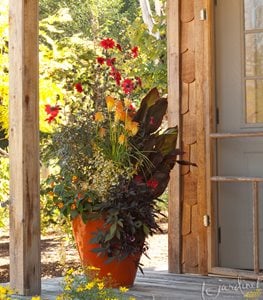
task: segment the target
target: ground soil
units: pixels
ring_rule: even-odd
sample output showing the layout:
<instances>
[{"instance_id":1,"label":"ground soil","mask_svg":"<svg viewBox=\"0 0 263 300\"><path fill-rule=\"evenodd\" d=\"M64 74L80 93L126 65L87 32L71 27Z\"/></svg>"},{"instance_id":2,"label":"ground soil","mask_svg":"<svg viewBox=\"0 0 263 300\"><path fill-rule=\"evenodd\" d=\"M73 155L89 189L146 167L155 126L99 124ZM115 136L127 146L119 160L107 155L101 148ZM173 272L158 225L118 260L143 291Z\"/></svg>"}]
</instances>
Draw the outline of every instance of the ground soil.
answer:
<instances>
[{"instance_id":1,"label":"ground soil","mask_svg":"<svg viewBox=\"0 0 263 300\"><path fill-rule=\"evenodd\" d=\"M71 267L76 268L80 265L79 255L75 247L74 242L70 241L64 237L53 233L53 234L46 235L41 238L41 266L42 278L58 277L63 276L64 272ZM141 262L143 264L143 268L147 269L166 270L168 262L167 255L168 251L167 228L167 224L163 222L162 227L164 230L164 234L156 234L148 239L149 246L148 257L144 256L142 257ZM0 237L0 283L9 282L9 239L7 235L3 234Z\"/></svg>"}]
</instances>

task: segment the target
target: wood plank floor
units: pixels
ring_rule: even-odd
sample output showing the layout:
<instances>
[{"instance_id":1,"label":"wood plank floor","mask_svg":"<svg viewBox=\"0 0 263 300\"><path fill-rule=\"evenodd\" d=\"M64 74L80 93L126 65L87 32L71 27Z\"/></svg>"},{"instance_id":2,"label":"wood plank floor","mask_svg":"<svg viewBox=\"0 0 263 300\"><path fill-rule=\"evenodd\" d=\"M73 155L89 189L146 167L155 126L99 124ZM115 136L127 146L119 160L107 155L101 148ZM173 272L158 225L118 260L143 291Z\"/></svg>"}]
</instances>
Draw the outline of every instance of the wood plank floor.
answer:
<instances>
[{"instance_id":1,"label":"wood plank floor","mask_svg":"<svg viewBox=\"0 0 263 300\"><path fill-rule=\"evenodd\" d=\"M191 275L184 275L171 274L166 271L157 271L145 270L143 275L138 272L134 286L127 292L139 300L188 300L188 299L195 300L212 300L217 299L221 300L234 299L240 300L241 299L263 299L263 282L259 281L253 281L232 279L216 277L211 277ZM61 292L61 286L62 278L54 278L50 279L46 279L42 281L42 300L55 300L57 295ZM31 299L27 297L14 296L13 299Z\"/></svg>"}]
</instances>

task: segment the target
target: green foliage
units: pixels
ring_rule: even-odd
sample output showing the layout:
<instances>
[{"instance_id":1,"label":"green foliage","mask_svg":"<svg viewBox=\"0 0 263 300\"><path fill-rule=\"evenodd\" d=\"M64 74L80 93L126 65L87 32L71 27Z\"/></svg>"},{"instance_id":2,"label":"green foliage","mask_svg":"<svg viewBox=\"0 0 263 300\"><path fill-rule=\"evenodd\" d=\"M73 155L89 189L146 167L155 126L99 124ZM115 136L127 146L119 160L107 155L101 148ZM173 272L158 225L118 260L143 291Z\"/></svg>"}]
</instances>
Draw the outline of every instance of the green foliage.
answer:
<instances>
[{"instance_id":1,"label":"green foliage","mask_svg":"<svg viewBox=\"0 0 263 300\"><path fill-rule=\"evenodd\" d=\"M133 67L138 73L143 80L143 86L145 90L150 90L157 85L161 93L167 93L167 56L166 33L166 20L165 16L155 16L156 23L154 29L160 33L160 39L156 39L154 36L150 35L147 27L142 21L141 16L137 16L133 23L129 25L126 32L127 36L131 43L139 46L141 55L140 58Z\"/></svg>"},{"instance_id":2,"label":"green foliage","mask_svg":"<svg viewBox=\"0 0 263 300\"><path fill-rule=\"evenodd\" d=\"M7 207L8 209L9 189L9 159L5 157L0 156L0 205L0 228L2 227L6 228L6 227L8 223L8 212Z\"/></svg>"}]
</instances>

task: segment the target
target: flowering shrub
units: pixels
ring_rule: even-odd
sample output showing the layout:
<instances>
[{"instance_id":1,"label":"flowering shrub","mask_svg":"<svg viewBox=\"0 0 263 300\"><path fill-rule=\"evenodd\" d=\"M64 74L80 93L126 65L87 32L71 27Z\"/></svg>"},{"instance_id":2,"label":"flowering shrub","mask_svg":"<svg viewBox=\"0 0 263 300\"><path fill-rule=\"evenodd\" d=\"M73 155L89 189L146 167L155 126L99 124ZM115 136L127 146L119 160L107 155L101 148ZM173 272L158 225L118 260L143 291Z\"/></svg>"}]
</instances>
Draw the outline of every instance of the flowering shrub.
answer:
<instances>
[{"instance_id":1,"label":"flowering shrub","mask_svg":"<svg viewBox=\"0 0 263 300\"><path fill-rule=\"evenodd\" d=\"M101 300L135 300L135 297L130 297L124 294L129 290L125 287L120 287L119 290L113 290L110 286L110 274L105 278L99 278L98 275L99 269L94 267L87 267L83 276L83 270L76 270L70 269L67 273L63 280L63 293L56 298L58 300L82 299L84 300L88 299Z\"/></svg>"},{"instance_id":2,"label":"flowering shrub","mask_svg":"<svg viewBox=\"0 0 263 300\"><path fill-rule=\"evenodd\" d=\"M158 206L158 198L164 191L169 181L169 174L176 161L178 150L176 149L177 127L170 128L161 131L160 127L167 108L167 99L160 96L156 88L152 89L140 102L137 96L137 91L141 85L141 79L137 76L131 76L125 75L121 66L138 57L139 50L136 46L126 51L112 39L107 38L100 42L101 51L95 59L93 74L93 81L78 78L74 85L74 90L69 91L70 98L64 108L58 104L54 107L46 106L46 111L48 115L47 122L57 123L57 128L47 142L45 155L54 161L59 167L59 172L50 176L47 181L45 192L60 210L62 214L71 218L81 215L84 222L91 218L103 215L108 228L94 236L94 242L100 244L100 251L112 258L123 258L130 254L146 251L147 247L145 237L154 233L160 229L155 219L159 213ZM137 102L140 108L135 108Z\"/></svg>"}]
</instances>

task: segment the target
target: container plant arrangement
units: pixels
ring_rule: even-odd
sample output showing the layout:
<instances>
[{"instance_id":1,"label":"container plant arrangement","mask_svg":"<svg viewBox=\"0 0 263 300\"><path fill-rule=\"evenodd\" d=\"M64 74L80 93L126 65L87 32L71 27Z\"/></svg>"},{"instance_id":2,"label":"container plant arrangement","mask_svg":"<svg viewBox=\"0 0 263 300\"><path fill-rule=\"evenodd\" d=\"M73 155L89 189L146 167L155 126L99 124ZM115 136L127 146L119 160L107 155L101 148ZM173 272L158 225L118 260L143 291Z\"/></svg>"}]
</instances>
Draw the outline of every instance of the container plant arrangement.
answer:
<instances>
[{"instance_id":1,"label":"container plant arrangement","mask_svg":"<svg viewBox=\"0 0 263 300\"><path fill-rule=\"evenodd\" d=\"M45 108L48 115L47 122L56 124L50 140L46 142L45 155L59 166L59 170L47 179L46 192L64 216L71 218L74 236L84 266L92 265L100 268L100 276L105 276L110 273L116 286L132 286L141 255L147 251L147 237L161 230L156 220L160 212L158 207L159 197L167 187L170 172L176 162L179 151L176 147L178 128L174 127L165 129L161 127L168 103L167 98L160 96L156 87L146 93L141 102L137 100L138 108L136 106L137 91L141 85L141 80L138 76L130 77L124 76L115 55L120 54L125 56L122 62L126 63L128 59L136 59L138 55L138 48L134 47L125 52L114 40L108 38L99 42L102 51L96 59L94 73L87 80L79 81L74 84L74 91L69 92L70 97L64 106L47 104Z\"/></svg>"}]
</instances>

